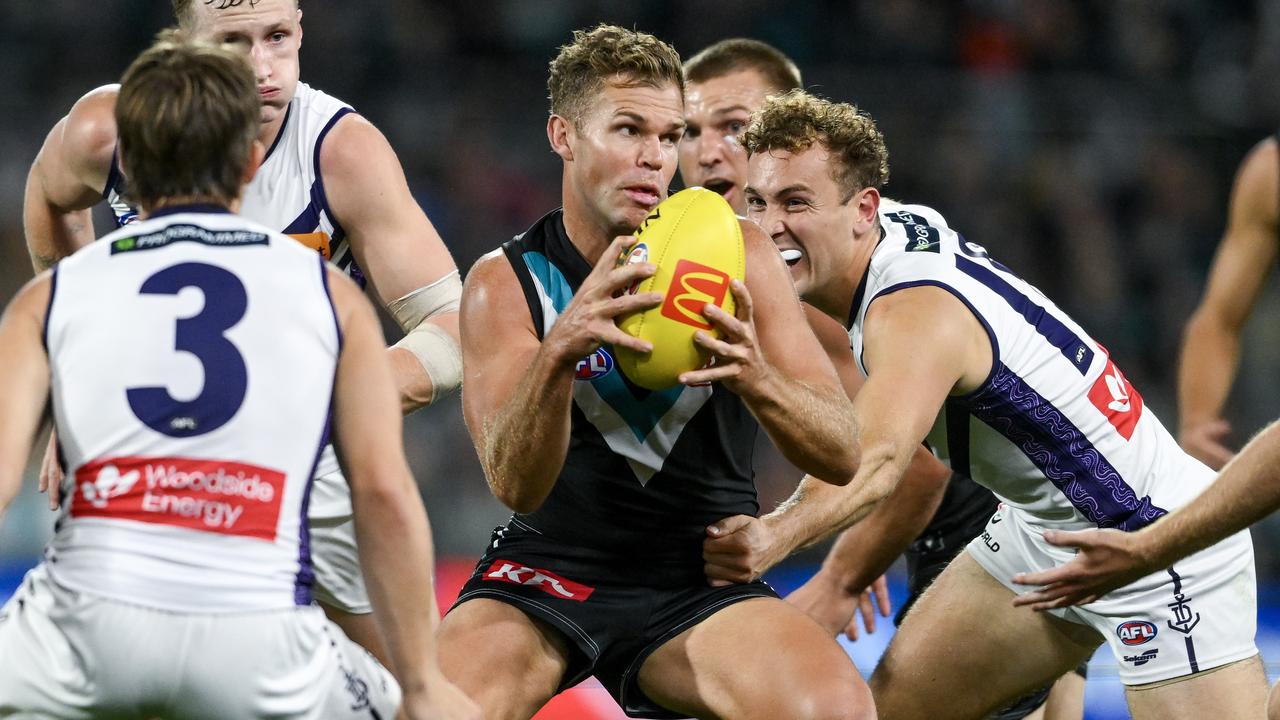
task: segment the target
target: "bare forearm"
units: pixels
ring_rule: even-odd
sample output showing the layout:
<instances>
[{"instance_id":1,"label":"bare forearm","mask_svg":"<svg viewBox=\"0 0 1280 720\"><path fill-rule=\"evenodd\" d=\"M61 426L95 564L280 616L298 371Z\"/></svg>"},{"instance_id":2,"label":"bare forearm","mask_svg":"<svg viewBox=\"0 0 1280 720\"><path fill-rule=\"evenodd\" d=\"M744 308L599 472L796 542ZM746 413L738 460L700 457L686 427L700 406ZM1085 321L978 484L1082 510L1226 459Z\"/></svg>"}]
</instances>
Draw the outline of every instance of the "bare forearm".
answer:
<instances>
[{"instance_id":1,"label":"bare forearm","mask_svg":"<svg viewBox=\"0 0 1280 720\"><path fill-rule=\"evenodd\" d=\"M420 500L406 502L401 493L360 491L359 487L365 483L355 482L352 488L359 556L373 608L397 676L404 683L418 683L425 674L435 670L434 631L439 619L432 580L433 556L429 525Z\"/></svg>"},{"instance_id":2,"label":"bare forearm","mask_svg":"<svg viewBox=\"0 0 1280 720\"><path fill-rule=\"evenodd\" d=\"M45 203L28 201L24 208L24 229L29 254L36 274L48 269L62 259L94 241L91 211L87 209L62 212Z\"/></svg>"},{"instance_id":3,"label":"bare forearm","mask_svg":"<svg viewBox=\"0 0 1280 720\"><path fill-rule=\"evenodd\" d=\"M780 558L812 545L856 523L853 532L864 539L862 543L882 543L882 533L894 538L905 533L905 539L888 560L901 551L928 521L945 487L945 480L936 476L935 467L942 467L929 457L911 464L912 482L902 482L889 498L895 501L893 508L886 508L883 502L887 491L883 478L893 476L892 470L880 474L879 478L868 475L868 483L857 478L847 486L833 486L809 475L803 479L793 496L764 518L784 552ZM926 509L931 513L920 520L915 517ZM874 529L859 530L874 519ZM886 469L897 464L890 459L885 461ZM884 539L886 543L896 547L898 543L893 539Z\"/></svg>"},{"instance_id":4,"label":"bare forearm","mask_svg":"<svg viewBox=\"0 0 1280 720\"><path fill-rule=\"evenodd\" d=\"M864 519L840 535L823 563L824 571L832 573L849 592L860 592L886 571L920 534L936 513L946 489L948 481L926 476L919 482L904 479L891 495L876 505Z\"/></svg>"},{"instance_id":5,"label":"bare forearm","mask_svg":"<svg viewBox=\"0 0 1280 720\"><path fill-rule=\"evenodd\" d=\"M481 460L487 477L496 497L517 512L530 512L540 506L550 492L563 466L568 447L570 430L570 408L573 382L571 373L554 360L544 346L536 356L529 370L491 423L480 430L485 438Z\"/></svg>"},{"instance_id":6,"label":"bare forearm","mask_svg":"<svg viewBox=\"0 0 1280 720\"><path fill-rule=\"evenodd\" d=\"M1185 428L1198 422L1219 417L1233 382L1238 364L1240 343L1239 333L1211 314L1198 311L1188 324L1185 334L1178 378L1178 395L1180 427Z\"/></svg>"},{"instance_id":7,"label":"bare forearm","mask_svg":"<svg viewBox=\"0 0 1280 720\"><path fill-rule=\"evenodd\" d=\"M859 459L858 430L851 403L840 389L825 390L796 380L784 378L774 371L755 393L743 396L744 401L772 441L789 461L808 474L837 485L846 485L857 469Z\"/></svg>"},{"instance_id":8,"label":"bare forearm","mask_svg":"<svg viewBox=\"0 0 1280 720\"><path fill-rule=\"evenodd\" d=\"M1166 566L1180 558L1205 548L1257 522L1280 508L1280 423L1274 422L1257 436L1226 466L1212 485L1187 505L1138 533L1156 564Z\"/></svg>"}]
</instances>

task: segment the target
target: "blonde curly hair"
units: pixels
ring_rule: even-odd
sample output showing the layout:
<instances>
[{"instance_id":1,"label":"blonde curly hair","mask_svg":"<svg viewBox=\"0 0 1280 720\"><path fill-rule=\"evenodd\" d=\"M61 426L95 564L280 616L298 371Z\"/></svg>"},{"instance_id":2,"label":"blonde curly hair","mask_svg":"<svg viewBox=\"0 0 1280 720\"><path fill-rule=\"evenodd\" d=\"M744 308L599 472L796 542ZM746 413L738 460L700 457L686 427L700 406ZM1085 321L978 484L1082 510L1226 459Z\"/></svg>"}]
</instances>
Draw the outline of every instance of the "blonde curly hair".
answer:
<instances>
[{"instance_id":1,"label":"blonde curly hair","mask_svg":"<svg viewBox=\"0 0 1280 720\"><path fill-rule=\"evenodd\" d=\"M883 136L870 116L853 105L835 102L812 95L802 90L796 90L784 94L771 96L754 116L749 127L743 136L743 143L749 154L778 150L794 153L804 151L818 142L833 158L832 177L844 190L846 199L866 187L882 188L889 179L888 153Z\"/></svg>"}]
</instances>

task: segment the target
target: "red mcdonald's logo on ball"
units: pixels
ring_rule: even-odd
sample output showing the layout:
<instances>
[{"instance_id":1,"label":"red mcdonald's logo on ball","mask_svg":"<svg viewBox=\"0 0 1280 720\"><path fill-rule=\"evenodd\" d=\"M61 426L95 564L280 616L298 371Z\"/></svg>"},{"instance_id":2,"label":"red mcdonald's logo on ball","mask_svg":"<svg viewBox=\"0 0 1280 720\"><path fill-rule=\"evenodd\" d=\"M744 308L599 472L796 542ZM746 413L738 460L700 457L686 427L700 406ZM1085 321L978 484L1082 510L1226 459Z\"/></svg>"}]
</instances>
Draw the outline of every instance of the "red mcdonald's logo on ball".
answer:
<instances>
[{"instance_id":1,"label":"red mcdonald's logo on ball","mask_svg":"<svg viewBox=\"0 0 1280 720\"><path fill-rule=\"evenodd\" d=\"M704 330L712 330L713 326L705 318L702 313L706 304L722 305L729 287L730 276L720 270L682 258L677 264L660 313L665 317Z\"/></svg>"}]
</instances>

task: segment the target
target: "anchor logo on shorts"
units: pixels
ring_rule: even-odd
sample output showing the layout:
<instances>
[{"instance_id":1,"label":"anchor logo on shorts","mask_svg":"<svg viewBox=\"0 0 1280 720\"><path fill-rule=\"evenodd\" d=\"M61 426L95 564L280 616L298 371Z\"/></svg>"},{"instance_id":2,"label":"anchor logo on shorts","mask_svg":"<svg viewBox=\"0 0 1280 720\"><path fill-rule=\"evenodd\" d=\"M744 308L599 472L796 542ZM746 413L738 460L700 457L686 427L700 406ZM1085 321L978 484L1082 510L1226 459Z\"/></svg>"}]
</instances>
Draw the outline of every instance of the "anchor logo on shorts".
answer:
<instances>
[{"instance_id":1,"label":"anchor logo on shorts","mask_svg":"<svg viewBox=\"0 0 1280 720\"><path fill-rule=\"evenodd\" d=\"M1168 622L1168 626L1172 629L1185 634L1190 634L1201 618L1199 613L1193 613L1188 604L1190 600L1182 593L1175 593L1173 602L1168 605L1175 619Z\"/></svg>"}]
</instances>

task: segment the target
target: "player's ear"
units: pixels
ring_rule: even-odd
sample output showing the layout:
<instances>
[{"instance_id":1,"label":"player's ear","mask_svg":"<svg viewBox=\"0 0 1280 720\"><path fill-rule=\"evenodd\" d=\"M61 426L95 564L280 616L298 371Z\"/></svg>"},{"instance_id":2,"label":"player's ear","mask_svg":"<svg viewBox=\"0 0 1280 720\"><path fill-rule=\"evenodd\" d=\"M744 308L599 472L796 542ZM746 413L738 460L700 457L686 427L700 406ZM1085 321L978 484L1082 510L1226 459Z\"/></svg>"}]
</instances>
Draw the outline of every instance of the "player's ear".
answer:
<instances>
[{"instance_id":1,"label":"player's ear","mask_svg":"<svg viewBox=\"0 0 1280 720\"><path fill-rule=\"evenodd\" d=\"M866 187L856 193L850 201L854 206L856 216L854 230L856 235L863 235L878 224L878 211L881 197L876 187Z\"/></svg>"},{"instance_id":2,"label":"player's ear","mask_svg":"<svg viewBox=\"0 0 1280 720\"><path fill-rule=\"evenodd\" d=\"M572 122L557 114L552 114L549 118L547 128L548 139L552 149L563 160L567 162L573 161L572 145L576 139L576 133Z\"/></svg>"},{"instance_id":3,"label":"player's ear","mask_svg":"<svg viewBox=\"0 0 1280 720\"><path fill-rule=\"evenodd\" d=\"M254 139L251 146L247 165L242 176L242 184L247 185L253 180L266 154L263 144L259 140Z\"/></svg>"},{"instance_id":4,"label":"player's ear","mask_svg":"<svg viewBox=\"0 0 1280 720\"><path fill-rule=\"evenodd\" d=\"M297 11L297 26L298 42L298 46L301 47L302 40L303 36L303 30L301 22L303 14L303 10L299 9Z\"/></svg>"}]
</instances>

